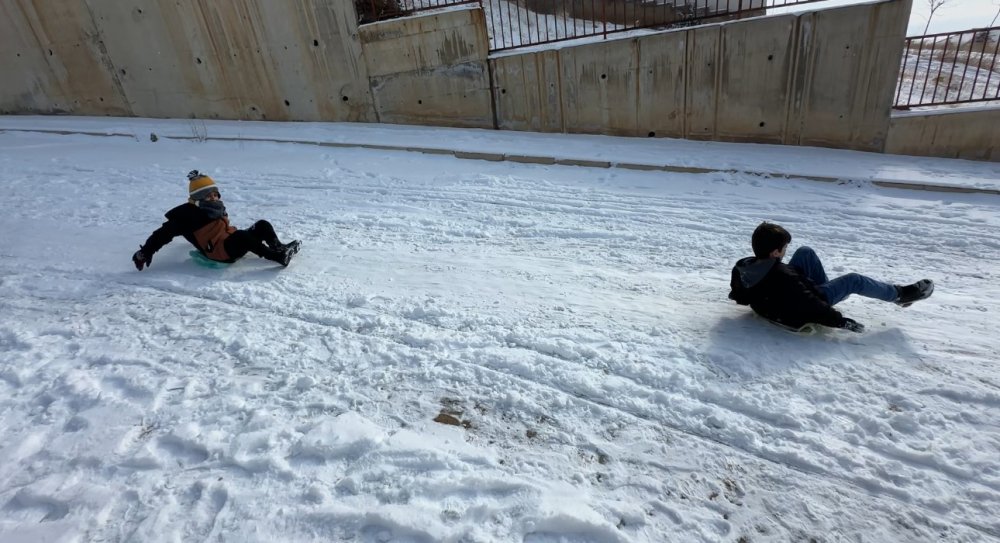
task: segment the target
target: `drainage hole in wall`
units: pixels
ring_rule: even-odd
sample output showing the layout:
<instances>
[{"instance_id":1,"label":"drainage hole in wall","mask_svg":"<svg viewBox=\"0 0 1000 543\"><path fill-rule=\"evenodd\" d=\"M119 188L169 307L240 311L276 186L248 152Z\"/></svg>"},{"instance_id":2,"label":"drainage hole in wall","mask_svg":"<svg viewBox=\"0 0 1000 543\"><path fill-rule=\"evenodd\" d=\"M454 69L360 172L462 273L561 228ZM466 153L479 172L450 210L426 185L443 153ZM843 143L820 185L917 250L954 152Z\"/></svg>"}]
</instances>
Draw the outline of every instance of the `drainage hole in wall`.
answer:
<instances>
[{"instance_id":1,"label":"drainage hole in wall","mask_svg":"<svg viewBox=\"0 0 1000 543\"><path fill-rule=\"evenodd\" d=\"M773 54L769 54L768 56L768 60L773 60Z\"/></svg>"},{"instance_id":2,"label":"drainage hole in wall","mask_svg":"<svg viewBox=\"0 0 1000 543\"><path fill-rule=\"evenodd\" d=\"M607 78L607 75L606 74L602 74L601 77L602 80Z\"/></svg>"},{"instance_id":3,"label":"drainage hole in wall","mask_svg":"<svg viewBox=\"0 0 1000 543\"><path fill-rule=\"evenodd\" d=\"M103 97L99 97L99 101L102 102L104 101Z\"/></svg>"},{"instance_id":4,"label":"drainage hole in wall","mask_svg":"<svg viewBox=\"0 0 1000 543\"><path fill-rule=\"evenodd\" d=\"M126 76L126 70L124 69L120 69L120 74L124 76L125 74Z\"/></svg>"},{"instance_id":5,"label":"drainage hole in wall","mask_svg":"<svg viewBox=\"0 0 1000 543\"><path fill-rule=\"evenodd\" d=\"M347 96L343 96L342 99L343 102L348 102L349 100L349 98Z\"/></svg>"},{"instance_id":6,"label":"drainage hole in wall","mask_svg":"<svg viewBox=\"0 0 1000 543\"><path fill-rule=\"evenodd\" d=\"M202 60L201 59L196 57L196 63L198 64L202 64Z\"/></svg>"},{"instance_id":7,"label":"drainage hole in wall","mask_svg":"<svg viewBox=\"0 0 1000 543\"><path fill-rule=\"evenodd\" d=\"M506 89L501 89L501 94L505 94L506 93Z\"/></svg>"},{"instance_id":8,"label":"drainage hole in wall","mask_svg":"<svg viewBox=\"0 0 1000 543\"><path fill-rule=\"evenodd\" d=\"M314 47L318 47L319 43L318 40L313 40L313 45Z\"/></svg>"},{"instance_id":9,"label":"drainage hole in wall","mask_svg":"<svg viewBox=\"0 0 1000 543\"><path fill-rule=\"evenodd\" d=\"M762 121L759 123L759 127L764 127L766 123Z\"/></svg>"},{"instance_id":10,"label":"drainage hole in wall","mask_svg":"<svg viewBox=\"0 0 1000 543\"><path fill-rule=\"evenodd\" d=\"M655 131L652 131L648 133L648 137L655 137L656 135Z\"/></svg>"},{"instance_id":11,"label":"drainage hole in wall","mask_svg":"<svg viewBox=\"0 0 1000 543\"><path fill-rule=\"evenodd\" d=\"M290 104L289 100L284 100L284 104L287 106L290 106Z\"/></svg>"},{"instance_id":12,"label":"drainage hole in wall","mask_svg":"<svg viewBox=\"0 0 1000 543\"><path fill-rule=\"evenodd\" d=\"M422 105L422 100L418 100L418 104Z\"/></svg>"},{"instance_id":13,"label":"drainage hole in wall","mask_svg":"<svg viewBox=\"0 0 1000 543\"><path fill-rule=\"evenodd\" d=\"M251 106L251 110L253 111L257 111L257 108L255 106Z\"/></svg>"},{"instance_id":14,"label":"drainage hole in wall","mask_svg":"<svg viewBox=\"0 0 1000 543\"><path fill-rule=\"evenodd\" d=\"M53 52L50 48L48 51L49 56L53 56Z\"/></svg>"}]
</instances>

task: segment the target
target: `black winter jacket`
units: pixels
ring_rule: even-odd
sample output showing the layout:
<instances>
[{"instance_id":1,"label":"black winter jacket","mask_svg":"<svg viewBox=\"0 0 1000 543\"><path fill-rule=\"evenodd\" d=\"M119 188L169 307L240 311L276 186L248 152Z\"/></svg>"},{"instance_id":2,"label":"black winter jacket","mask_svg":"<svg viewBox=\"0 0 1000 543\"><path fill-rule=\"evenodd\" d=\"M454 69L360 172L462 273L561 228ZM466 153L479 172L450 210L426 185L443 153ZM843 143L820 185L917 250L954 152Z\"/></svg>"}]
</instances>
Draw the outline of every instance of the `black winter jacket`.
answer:
<instances>
[{"instance_id":1,"label":"black winter jacket","mask_svg":"<svg viewBox=\"0 0 1000 543\"><path fill-rule=\"evenodd\" d=\"M192 203L185 203L172 209L165 214L167 221L150 236L142 247L144 253L151 256L177 236L182 236L186 239L208 258L219 261L227 262L231 261L224 244L229 235L236 231L235 227L230 226L227 214L220 218L212 218L202 209Z\"/></svg>"},{"instance_id":2,"label":"black winter jacket","mask_svg":"<svg viewBox=\"0 0 1000 543\"><path fill-rule=\"evenodd\" d=\"M759 259L755 257L747 257L738 261L732 271L730 299L742 305L749 305L758 314L765 318L796 328L808 323L814 323L832 327L842 327L844 322L843 316L828 303L825 297L810 280L800 274L797 269L781 262L776 258Z\"/></svg>"}]
</instances>

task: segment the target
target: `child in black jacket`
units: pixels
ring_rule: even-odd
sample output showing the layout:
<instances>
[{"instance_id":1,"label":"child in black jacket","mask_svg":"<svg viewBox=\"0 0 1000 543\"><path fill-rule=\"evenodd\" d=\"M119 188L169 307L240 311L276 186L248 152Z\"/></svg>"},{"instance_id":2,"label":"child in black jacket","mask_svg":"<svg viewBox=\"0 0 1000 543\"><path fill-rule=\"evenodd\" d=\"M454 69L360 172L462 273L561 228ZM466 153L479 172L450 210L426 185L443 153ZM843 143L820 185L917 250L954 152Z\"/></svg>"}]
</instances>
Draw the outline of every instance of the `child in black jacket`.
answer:
<instances>
[{"instance_id":1,"label":"child in black jacket","mask_svg":"<svg viewBox=\"0 0 1000 543\"><path fill-rule=\"evenodd\" d=\"M817 254L809 247L799 247L787 265L782 262L792 235L779 225L763 222L753 232L752 243L755 256L740 259L732 270L730 298L742 305L750 305L755 312L768 319L793 328L812 323L859 332L865 330L863 325L843 315L832 307L852 294L889 301L905 307L932 294L935 285L927 278L907 286L892 285L852 272L829 281Z\"/></svg>"},{"instance_id":2,"label":"child in black jacket","mask_svg":"<svg viewBox=\"0 0 1000 543\"><path fill-rule=\"evenodd\" d=\"M250 229L242 230L230 226L226 210L217 187L211 178L195 170L188 174L189 184L189 201L172 209L165 214L167 221L149 236L145 243L133 255L132 260L138 271L151 265L153 255L176 236L183 236L204 256L214 261L231 263L251 252L261 257L287 266L291 258L300 249L298 240L285 245L279 241L271 224L263 220L257 221Z\"/></svg>"}]
</instances>

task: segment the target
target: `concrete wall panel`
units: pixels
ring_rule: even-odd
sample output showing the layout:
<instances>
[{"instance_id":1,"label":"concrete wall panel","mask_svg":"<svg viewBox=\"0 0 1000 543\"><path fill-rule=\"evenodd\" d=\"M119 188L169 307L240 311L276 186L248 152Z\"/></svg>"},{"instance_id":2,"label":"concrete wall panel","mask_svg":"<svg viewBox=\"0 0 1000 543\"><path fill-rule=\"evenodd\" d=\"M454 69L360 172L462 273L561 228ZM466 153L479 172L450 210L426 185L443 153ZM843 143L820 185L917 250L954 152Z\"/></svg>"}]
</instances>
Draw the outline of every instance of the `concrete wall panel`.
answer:
<instances>
[{"instance_id":1,"label":"concrete wall panel","mask_svg":"<svg viewBox=\"0 0 1000 543\"><path fill-rule=\"evenodd\" d=\"M902 0L888 3L856 5L807 13L801 16L800 43L800 61L804 75L796 81L806 87L796 90L801 99L797 113L797 144L839 147L870 151L882 151L887 137L890 109L902 55L902 47L911 0Z\"/></svg>"},{"instance_id":2,"label":"concrete wall panel","mask_svg":"<svg viewBox=\"0 0 1000 543\"><path fill-rule=\"evenodd\" d=\"M628 39L607 42L593 43L559 50L563 119L565 130L572 133L607 134L633 136L637 134L637 124L638 82L636 70L638 58L636 39Z\"/></svg>"},{"instance_id":3,"label":"concrete wall panel","mask_svg":"<svg viewBox=\"0 0 1000 543\"><path fill-rule=\"evenodd\" d=\"M995 161L1000 163L1000 132L997 128L1000 124L1000 108L977 108L964 110L898 113L892 116L886 148L886 153Z\"/></svg>"},{"instance_id":4,"label":"concrete wall panel","mask_svg":"<svg viewBox=\"0 0 1000 543\"><path fill-rule=\"evenodd\" d=\"M642 37L637 40L639 61L637 66L639 86L639 94L637 118L637 129L640 135L680 138L684 137L685 71L687 51L687 31L674 31Z\"/></svg>"},{"instance_id":5,"label":"concrete wall panel","mask_svg":"<svg viewBox=\"0 0 1000 543\"><path fill-rule=\"evenodd\" d=\"M558 54L554 51L546 51L533 55L503 56L490 60L494 91L497 122L497 128L504 129L546 132L563 132L562 111L559 79L560 75Z\"/></svg>"},{"instance_id":6,"label":"concrete wall panel","mask_svg":"<svg viewBox=\"0 0 1000 543\"><path fill-rule=\"evenodd\" d=\"M481 128L492 128L493 124L488 76L485 62L472 62L464 64L372 78L372 90L379 122L398 124L413 124Z\"/></svg>"},{"instance_id":7,"label":"concrete wall panel","mask_svg":"<svg viewBox=\"0 0 1000 543\"><path fill-rule=\"evenodd\" d=\"M132 114L121 88L109 67L111 63L87 6L81 2L53 2L45 0L6 0L0 3L0 75L0 113L74 113L84 115L106 115L127 116Z\"/></svg>"},{"instance_id":8,"label":"concrete wall panel","mask_svg":"<svg viewBox=\"0 0 1000 543\"><path fill-rule=\"evenodd\" d=\"M790 79L794 62L794 39L797 19L793 14L756 20L741 21L722 26L722 45L716 135L719 140L769 143L782 143L785 129Z\"/></svg>"},{"instance_id":9,"label":"concrete wall panel","mask_svg":"<svg viewBox=\"0 0 1000 543\"><path fill-rule=\"evenodd\" d=\"M692 139L703 139L710 140L716 138L716 110L718 99L718 78L720 59L721 25L713 25L691 29L687 34L687 50L685 122L686 137Z\"/></svg>"},{"instance_id":10,"label":"concrete wall panel","mask_svg":"<svg viewBox=\"0 0 1000 543\"><path fill-rule=\"evenodd\" d=\"M493 127L493 106L488 69L488 44L483 10L476 8L467 8L370 24L361 28L360 35L377 117L380 122L487 128Z\"/></svg>"}]
</instances>

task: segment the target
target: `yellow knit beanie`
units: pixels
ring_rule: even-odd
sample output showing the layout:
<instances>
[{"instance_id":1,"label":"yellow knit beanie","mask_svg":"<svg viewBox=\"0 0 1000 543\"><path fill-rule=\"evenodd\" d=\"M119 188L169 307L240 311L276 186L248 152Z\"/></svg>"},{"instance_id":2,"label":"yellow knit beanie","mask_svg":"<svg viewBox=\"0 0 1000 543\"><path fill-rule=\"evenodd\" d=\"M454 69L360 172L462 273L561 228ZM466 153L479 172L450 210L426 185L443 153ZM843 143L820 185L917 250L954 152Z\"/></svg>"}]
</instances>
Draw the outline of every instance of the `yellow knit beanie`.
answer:
<instances>
[{"instance_id":1,"label":"yellow knit beanie","mask_svg":"<svg viewBox=\"0 0 1000 543\"><path fill-rule=\"evenodd\" d=\"M218 189L211 177L202 174L197 170L193 170L188 173L189 185L189 198L194 201L203 199L213 192L218 192Z\"/></svg>"}]
</instances>

